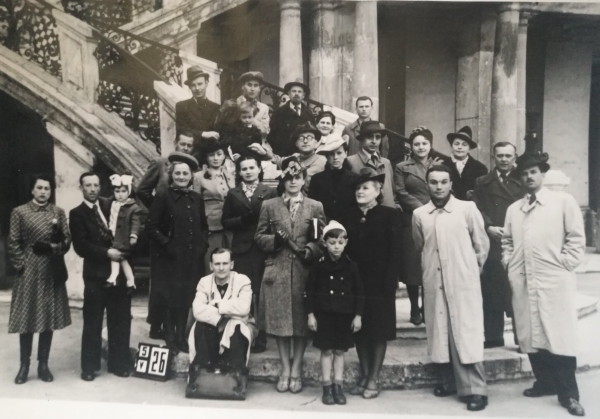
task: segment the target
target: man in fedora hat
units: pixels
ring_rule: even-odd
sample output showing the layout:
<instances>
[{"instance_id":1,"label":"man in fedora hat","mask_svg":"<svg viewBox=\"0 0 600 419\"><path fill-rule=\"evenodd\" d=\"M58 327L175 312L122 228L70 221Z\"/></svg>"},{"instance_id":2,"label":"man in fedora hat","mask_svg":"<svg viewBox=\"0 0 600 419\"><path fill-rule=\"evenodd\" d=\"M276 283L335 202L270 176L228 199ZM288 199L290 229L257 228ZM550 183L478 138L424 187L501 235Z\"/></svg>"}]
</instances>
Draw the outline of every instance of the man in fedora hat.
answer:
<instances>
[{"instance_id":1,"label":"man in fedora hat","mask_svg":"<svg viewBox=\"0 0 600 419\"><path fill-rule=\"evenodd\" d=\"M469 200L475 185L475 180L479 177L487 174L487 167L469 155L469 151L478 147L477 143L473 140L472 129L468 126L464 126L457 133L448 133L447 138L452 150L451 158L452 164L451 164L453 188L453 192L456 198L463 200Z\"/></svg>"},{"instance_id":2,"label":"man in fedora hat","mask_svg":"<svg viewBox=\"0 0 600 419\"><path fill-rule=\"evenodd\" d=\"M355 106L358 117L356 121L346 126L342 133L342 138L348 143L348 155L355 155L360 149L360 144L357 138L359 134L362 123L371 120L371 115L373 108L373 102L371 98L367 96L361 96L356 99ZM383 135L380 148L382 156L387 158L389 153L389 141L387 135Z\"/></svg>"},{"instance_id":3,"label":"man in fedora hat","mask_svg":"<svg viewBox=\"0 0 600 419\"><path fill-rule=\"evenodd\" d=\"M359 174L362 168L369 167L380 174L385 174L385 179L382 190L383 200L382 205L394 208L398 208L395 203L392 183L393 173L391 162L380 154L380 145L385 132L385 126L378 121L366 121L361 126L357 139L360 145L360 149L358 153L347 158L348 165L353 172Z\"/></svg>"},{"instance_id":4,"label":"man in fedora hat","mask_svg":"<svg viewBox=\"0 0 600 419\"><path fill-rule=\"evenodd\" d=\"M253 124L260 130L264 140L269 132L270 119L268 106L258 100L264 80L263 72L255 71L248 71L241 75L238 80L241 86L242 95L237 98L237 103L249 102L252 106L253 110Z\"/></svg>"},{"instance_id":5,"label":"man in fedora hat","mask_svg":"<svg viewBox=\"0 0 600 419\"><path fill-rule=\"evenodd\" d=\"M272 115L270 123L270 131L267 139L272 148L274 153L280 156L288 156L295 152L295 140L290 137L297 126L309 122L313 125L315 125L314 117L312 113L304 102L304 100L310 93L308 86L301 82L288 82L284 87L285 92L289 96L290 100L279 108L275 109Z\"/></svg>"},{"instance_id":6,"label":"man in fedora hat","mask_svg":"<svg viewBox=\"0 0 600 419\"><path fill-rule=\"evenodd\" d=\"M187 69L187 79L185 83L189 88L192 94L192 98L176 103L175 109L176 119L176 129L178 134L185 130L193 132L196 144L203 138L219 138L219 134L214 129L215 120L219 113L219 105L211 101L206 98L206 91L209 79L209 75L200 66L192 66Z\"/></svg>"},{"instance_id":7,"label":"man in fedora hat","mask_svg":"<svg viewBox=\"0 0 600 419\"><path fill-rule=\"evenodd\" d=\"M577 311L576 300L576 277L574 270L584 258L586 244L583 219L579 205L571 195L561 191L551 191L543 186L545 174L549 169L547 153L528 151L517 159L517 170L527 194L508 207L502 238L502 263L507 270L512 293L512 302L517 335L521 351L528 354L535 378L534 385L523 392L526 397L557 395L560 403L571 415L584 416L585 412L579 401L579 393L575 376L576 366Z\"/></svg>"}]
</instances>

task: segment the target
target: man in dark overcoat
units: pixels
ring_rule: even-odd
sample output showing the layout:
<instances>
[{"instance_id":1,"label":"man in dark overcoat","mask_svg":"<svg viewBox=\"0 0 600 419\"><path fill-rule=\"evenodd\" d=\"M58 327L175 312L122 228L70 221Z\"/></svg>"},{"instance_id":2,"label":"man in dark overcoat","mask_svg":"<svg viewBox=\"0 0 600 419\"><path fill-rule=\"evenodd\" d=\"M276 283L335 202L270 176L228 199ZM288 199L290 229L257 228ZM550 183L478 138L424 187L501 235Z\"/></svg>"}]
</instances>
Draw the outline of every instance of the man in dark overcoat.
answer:
<instances>
[{"instance_id":1,"label":"man in dark overcoat","mask_svg":"<svg viewBox=\"0 0 600 419\"><path fill-rule=\"evenodd\" d=\"M304 100L310 93L308 86L300 82L289 82L284 87L285 92L289 96L290 100L273 112L270 122L270 131L267 140L271 146L274 154L281 156L288 156L296 152L295 141L290 138L297 126L302 125L308 122L315 126L314 116L304 101Z\"/></svg>"},{"instance_id":2,"label":"man in dark overcoat","mask_svg":"<svg viewBox=\"0 0 600 419\"><path fill-rule=\"evenodd\" d=\"M176 103L175 109L176 119L176 130L178 134L184 131L191 131L194 136L195 141L194 148L200 150L199 144L203 139L212 138L219 139L219 135L214 129L215 122L220 110L219 105L211 101L206 98L206 91L209 79L209 74L204 71L198 66L191 66L187 71L187 80L185 81L192 93L192 98Z\"/></svg>"},{"instance_id":3,"label":"man in dark overcoat","mask_svg":"<svg viewBox=\"0 0 600 419\"><path fill-rule=\"evenodd\" d=\"M512 310L510 300L510 290L507 274L502 265L502 254L501 241L507 208L514 202L521 198L524 194L521 182L515 175L516 148L511 142L499 142L494 144L493 151L495 162L495 168L489 173L476 179L473 198L483 217L487 234L490 240L490 251L481 276L481 284L483 300L485 338L484 347L488 348L504 346L504 312L512 318Z\"/></svg>"},{"instance_id":4,"label":"man in dark overcoat","mask_svg":"<svg viewBox=\"0 0 600 419\"><path fill-rule=\"evenodd\" d=\"M86 172L80 176L80 186L84 199L83 203L70 211L69 222L74 248L77 254L83 258L84 301L83 306L83 328L81 354L81 378L85 381L93 381L101 365L101 335L105 309L107 314L108 342L108 371L120 377L129 377L132 363L129 347L131 323L131 298L127 291L125 278L122 271L117 278L117 286L105 287L106 280L110 275L111 270L110 261L122 261L125 254L112 247L113 238L108 226L110 211L110 201L99 196L100 186L99 176L92 172Z\"/></svg>"}]
</instances>

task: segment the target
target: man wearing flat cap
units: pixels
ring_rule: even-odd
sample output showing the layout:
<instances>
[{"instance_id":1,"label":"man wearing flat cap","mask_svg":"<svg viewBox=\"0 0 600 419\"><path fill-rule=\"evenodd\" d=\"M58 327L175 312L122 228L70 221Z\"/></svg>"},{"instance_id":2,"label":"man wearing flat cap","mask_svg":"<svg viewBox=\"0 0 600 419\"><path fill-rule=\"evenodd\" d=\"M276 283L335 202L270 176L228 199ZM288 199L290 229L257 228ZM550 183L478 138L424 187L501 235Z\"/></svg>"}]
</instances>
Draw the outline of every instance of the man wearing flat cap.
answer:
<instances>
[{"instance_id":1,"label":"man wearing flat cap","mask_svg":"<svg viewBox=\"0 0 600 419\"><path fill-rule=\"evenodd\" d=\"M576 276L573 270L582 262L585 252L585 238L583 218L579 205L571 195L561 191L551 191L543 186L545 174L549 169L547 153L529 151L517 158L517 170L527 195L508 207L502 238L502 263L507 270L512 293L512 302L517 335L521 351L528 354L535 378L534 385L523 392L526 397L537 397L557 395L560 403L571 415L584 416L585 412L579 401L579 393L575 376L576 366L577 313L576 298Z\"/></svg>"},{"instance_id":2,"label":"man wearing flat cap","mask_svg":"<svg viewBox=\"0 0 600 419\"><path fill-rule=\"evenodd\" d=\"M237 98L237 103L240 104L244 102L248 102L252 105L254 118L253 123L260 131L264 140L268 134L270 129L270 124L269 107L258 100L264 80L263 72L255 71L249 71L241 75L238 80L241 86L242 95Z\"/></svg>"},{"instance_id":3,"label":"man wearing flat cap","mask_svg":"<svg viewBox=\"0 0 600 419\"><path fill-rule=\"evenodd\" d=\"M385 179L382 190L383 200L382 205L394 208L396 208L392 183L393 173L391 162L386 158L381 156L380 149L381 142L385 132L385 126L378 121L367 121L362 124L357 138L361 147L358 153L347 158L348 165L354 173L359 174L362 168L368 167L380 174L385 174Z\"/></svg>"},{"instance_id":4,"label":"man wearing flat cap","mask_svg":"<svg viewBox=\"0 0 600 419\"><path fill-rule=\"evenodd\" d=\"M271 118L270 125L270 131L267 139L272 148L274 153L280 156L288 156L295 152L295 143L291 136L297 126L309 122L315 126L314 116L303 101L310 93L308 86L301 82L289 82L284 87L285 92L289 96L290 100L274 111Z\"/></svg>"},{"instance_id":5,"label":"man wearing flat cap","mask_svg":"<svg viewBox=\"0 0 600 419\"><path fill-rule=\"evenodd\" d=\"M187 79L185 83L189 88L192 93L192 98L176 103L175 109L176 117L176 129L178 134L182 131L187 130L193 133L195 140L195 147L202 139L209 138L219 138L219 134L214 129L215 121L219 113L219 105L211 101L206 98L206 91L209 79L209 75L200 66L191 66L187 71Z\"/></svg>"}]
</instances>

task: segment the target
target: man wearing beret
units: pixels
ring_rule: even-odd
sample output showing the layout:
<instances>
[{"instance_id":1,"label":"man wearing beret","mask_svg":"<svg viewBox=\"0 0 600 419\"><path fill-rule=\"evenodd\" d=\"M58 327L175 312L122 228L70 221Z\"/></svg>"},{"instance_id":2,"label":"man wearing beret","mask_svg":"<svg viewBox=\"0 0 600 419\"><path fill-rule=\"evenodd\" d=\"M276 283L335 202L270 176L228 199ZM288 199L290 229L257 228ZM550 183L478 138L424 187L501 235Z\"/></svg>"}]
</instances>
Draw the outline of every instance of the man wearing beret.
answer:
<instances>
[{"instance_id":1,"label":"man wearing beret","mask_svg":"<svg viewBox=\"0 0 600 419\"><path fill-rule=\"evenodd\" d=\"M342 133L342 138L348 143L348 156L350 156L358 153L361 149L360 144L357 138L362 124L367 121L371 121L371 115L373 108L373 102L371 98L367 96L359 96L356 100L355 104L358 117L356 121L346 126ZM389 141L387 136L383 135L380 148L381 155L387 158L389 153Z\"/></svg>"},{"instance_id":2,"label":"man wearing beret","mask_svg":"<svg viewBox=\"0 0 600 419\"><path fill-rule=\"evenodd\" d=\"M191 66L187 71L187 80L185 81L192 93L192 98L176 103L175 109L176 117L176 126L177 134L183 131L192 131L196 143L206 138L219 138L219 134L214 129L215 121L219 113L219 105L211 101L206 98L206 91L209 79L209 74L205 72L198 66Z\"/></svg>"},{"instance_id":3,"label":"man wearing beret","mask_svg":"<svg viewBox=\"0 0 600 419\"><path fill-rule=\"evenodd\" d=\"M242 95L237 98L237 103L240 104L244 102L248 102L252 105L254 118L253 124L261 131L264 140L269 132L270 128L270 122L269 107L265 104L259 101L258 99L264 81L264 77L262 73L258 71L251 71L244 73L238 78L241 85Z\"/></svg>"},{"instance_id":4,"label":"man wearing beret","mask_svg":"<svg viewBox=\"0 0 600 419\"><path fill-rule=\"evenodd\" d=\"M314 117L304 102L305 97L310 94L308 86L300 82L289 82L284 87L285 92L289 96L290 100L273 112L270 123L270 131L267 139L274 153L280 156L289 156L295 152L295 144L291 136L297 126L309 122L313 125L315 125Z\"/></svg>"},{"instance_id":5,"label":"man wearing beret","mask_svg":"<svg viewBox=\"0 0 600 419\"><path fill-rule=\"evenodd\" d=\"M512 302L517 335L521 351L528 354L535 380L534 385L523 392L524 396L534 398L556 394L560 403L571 415L584 416L585 412L579 401L579 393L575 376L576 366L577 313L576 298L576 277L574 270L583 260L586 244L583 219L579 205L573 197L565 192L548 190L543 185L545 174L550 168L547 154L538 151L525 153L517 159L517 170L527 195L508 207L502 237L502 262L507 271L512 294Z\"/></svg>"}]
</instances>

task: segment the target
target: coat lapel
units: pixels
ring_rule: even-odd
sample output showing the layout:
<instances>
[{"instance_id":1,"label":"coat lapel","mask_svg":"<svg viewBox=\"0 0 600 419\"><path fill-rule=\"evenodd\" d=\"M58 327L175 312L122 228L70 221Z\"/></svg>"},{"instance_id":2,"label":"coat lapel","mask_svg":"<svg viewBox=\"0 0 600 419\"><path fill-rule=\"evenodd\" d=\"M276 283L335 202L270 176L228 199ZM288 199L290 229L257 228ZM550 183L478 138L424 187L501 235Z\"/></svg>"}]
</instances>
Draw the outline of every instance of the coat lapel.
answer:
<instances>
[{"instance_id":1,"label":"coat lapel","mask_svg":"<svg viewBox=\"0 0 600 419\"><path fill-rule=\"evenodd\" d=\"M231 194L245 207L249 209L250 209L250 202L246 197L245 193L244 193L241 185L238 186L231 190Z\"/></svg>"}]
</instances>

